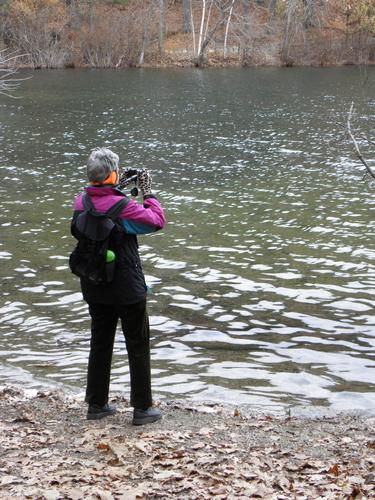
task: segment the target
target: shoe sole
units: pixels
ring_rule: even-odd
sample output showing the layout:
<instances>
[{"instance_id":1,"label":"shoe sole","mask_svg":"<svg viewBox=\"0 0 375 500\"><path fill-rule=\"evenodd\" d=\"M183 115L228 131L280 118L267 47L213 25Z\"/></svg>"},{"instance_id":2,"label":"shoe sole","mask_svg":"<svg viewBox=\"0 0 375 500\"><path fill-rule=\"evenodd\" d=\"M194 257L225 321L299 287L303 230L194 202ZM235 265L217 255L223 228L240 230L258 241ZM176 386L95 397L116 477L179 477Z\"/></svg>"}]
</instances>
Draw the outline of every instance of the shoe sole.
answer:
<instances>
[{"instance_id":1,"label":"shoe sole","mask_svg":"<svg viewBox=\"0 0 375 500\"><path fill-rule=\"evenodd\" d=\"M117 412L115 411L111 412L107 412L91 414L87 414L87 420L97 420L110 416L114 415Z\"/></svg>"},{"instance_id":2,"label":"shoe sole","mask_svg":"<svg viewBox=\"0 0 375 500\"><path fill-rule=\"evenodd\" d=\"M162 415L158 415L160 416L148 417L137 419L133 419L132 424L137 426L138 425L143 425L155 422L162 419Z\"/></svg>"}]
</instances>

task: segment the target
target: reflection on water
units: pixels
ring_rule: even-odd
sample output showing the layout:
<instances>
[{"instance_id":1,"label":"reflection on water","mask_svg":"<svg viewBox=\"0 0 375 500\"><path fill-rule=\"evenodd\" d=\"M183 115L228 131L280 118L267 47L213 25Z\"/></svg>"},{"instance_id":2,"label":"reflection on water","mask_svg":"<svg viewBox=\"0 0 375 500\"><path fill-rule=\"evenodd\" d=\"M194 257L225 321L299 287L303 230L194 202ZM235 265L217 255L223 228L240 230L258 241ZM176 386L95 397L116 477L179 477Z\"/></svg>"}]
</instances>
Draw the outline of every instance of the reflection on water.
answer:
<instances>
[{"instance_id":1,"label":"reflection on water","mask_svg":"<svg viewBox=\"0 0 375 500\"><path fill-rule=\"evenodd\" d=\"M0 199L2 294L0 309L0 381L20 381L32 387L57 383L79 388L84 387L89 331L86 305L81 300L78 284L67 268L67 259L74 242L69 233L72 200L84 183L84 163L90 149L105 144L120 154L123 164L152 169L155 186L167 211L168 227L164 232L140 238L143 263L153 292L149 300L153 338L152 345L154 388L158 395L248 403L256 407L279 408L288 405L329 405L337 409L374 408L375 341L374 290L375 286L374 209L373 186L362 182L362 171L354 164L340 139L348 106L359 77L354 69L304 70L255 69L137 71L68 71L37 73L22 85L22 100L1 99L1 195ZM128 372L123 341L119 333L116 344L113 371L113 389L128 390ZM373 99L362 111L363 120L371 130Z\"/></svg>"}]
</instances>

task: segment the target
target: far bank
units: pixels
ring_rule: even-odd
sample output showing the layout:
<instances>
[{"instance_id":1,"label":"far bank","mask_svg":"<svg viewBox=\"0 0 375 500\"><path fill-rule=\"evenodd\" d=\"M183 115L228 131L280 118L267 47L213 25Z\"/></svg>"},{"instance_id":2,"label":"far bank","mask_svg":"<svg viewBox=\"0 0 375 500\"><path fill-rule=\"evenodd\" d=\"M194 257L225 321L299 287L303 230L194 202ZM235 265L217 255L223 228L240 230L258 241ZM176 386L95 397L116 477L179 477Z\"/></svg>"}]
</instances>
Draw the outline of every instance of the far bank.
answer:
<instances>
[{"instance_id":1,"label":"far bank","mask_svg":"<svg viewBox=\"0 0 375 500\"><path fill-rule=\"evenodd\" d=\"M375 15L367 0L359 0L355 3L332 0L320 2L270 0L242 0L224 1L176 0L172 2L141 0L111 0L26 2L20 0L5 3L1 8L0 38L3 48L17 58L19 63L36 69L86 67L97 68L193 66L334 66L358 64L373 64L375 60Z\"/></svg>"}]
</instances>

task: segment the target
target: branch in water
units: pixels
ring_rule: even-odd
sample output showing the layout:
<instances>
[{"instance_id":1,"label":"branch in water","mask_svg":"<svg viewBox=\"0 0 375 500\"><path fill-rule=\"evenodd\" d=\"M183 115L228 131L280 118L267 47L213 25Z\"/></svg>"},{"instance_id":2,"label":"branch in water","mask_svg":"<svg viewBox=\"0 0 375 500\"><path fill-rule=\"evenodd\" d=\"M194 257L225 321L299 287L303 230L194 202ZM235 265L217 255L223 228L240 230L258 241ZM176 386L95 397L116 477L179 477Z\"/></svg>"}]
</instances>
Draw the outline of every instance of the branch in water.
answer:
<instances>
[{"instance_id":1,"label":"branch in water","mask_svg":"<svg viewBox=\"0 0 375 500\"><path fill-rule=\"evenodd\" d=\"M354 106L354 102L352 102L351 105L348 116L347 123L347 129L350 137L354 145L357 155L358 159L362 162L365 167L367 171L371 176L371 177L375 178L375 172L370 166L363 156L361 152L357 141L353 134L351 127L351 121L353 114Z\"/></svg>"}]
</instances>

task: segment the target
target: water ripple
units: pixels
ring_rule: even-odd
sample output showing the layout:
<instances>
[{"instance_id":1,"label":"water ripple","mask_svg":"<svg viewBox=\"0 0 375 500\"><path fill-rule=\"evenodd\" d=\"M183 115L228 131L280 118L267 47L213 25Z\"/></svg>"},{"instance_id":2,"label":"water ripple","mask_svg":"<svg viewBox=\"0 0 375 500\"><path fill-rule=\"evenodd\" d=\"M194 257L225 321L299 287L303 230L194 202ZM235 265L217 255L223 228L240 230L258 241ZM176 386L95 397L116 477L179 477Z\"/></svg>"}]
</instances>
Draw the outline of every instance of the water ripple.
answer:
<instances>
[{"instance_id":1,"label":"water ripple","mask_svg":"<svg viewBox=\"0 0 375 500\"><path fill-rule=\"evenodd\" d=\"M167 211L168 225L164 233L139 238L148 284L154 288L149 300L152 346L154 390L157 394L245 403L277 409L289 405L330 405L336 409L375 408L375 324L374 309L375 272L373 188L362 181L362 171L353 160L351 151L338 142L356 81L354 69L306 70L253 70L90 72L90 89L87 88L87 72L42 72L23 83L23 99L1 105L1 138L0 257L2 264L2 301L0 305L0 380L22 381L33 387L52 383L83 388L89 345L89 319L75 278L68 272L67 258L74 243L68 231L73 199L83 186L87 153L101 143L120 153L122 166L149 167L153 174L154 186ZM113 389L129 388L129 371L124 359L124 341L119 331L114 352ZM372 113L365 104L360 114L372 125Z\"/></svg>"}]
</instances>

